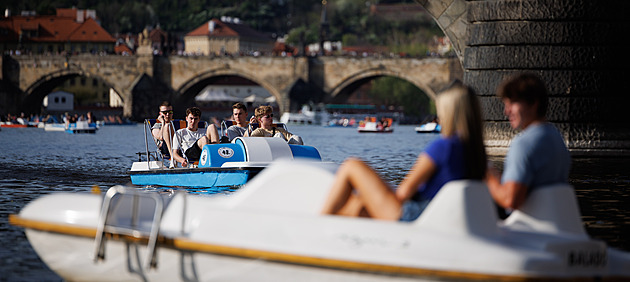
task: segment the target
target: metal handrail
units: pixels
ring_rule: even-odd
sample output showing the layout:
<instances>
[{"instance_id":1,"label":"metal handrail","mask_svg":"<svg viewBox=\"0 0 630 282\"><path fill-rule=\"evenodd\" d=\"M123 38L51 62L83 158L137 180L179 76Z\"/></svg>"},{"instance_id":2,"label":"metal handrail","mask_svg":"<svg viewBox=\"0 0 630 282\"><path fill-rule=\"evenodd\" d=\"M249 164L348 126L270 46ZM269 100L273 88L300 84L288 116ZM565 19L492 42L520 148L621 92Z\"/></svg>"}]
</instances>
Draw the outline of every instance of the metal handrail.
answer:
<instances>
[{"instance_id":1,"label":"metal handrail","mask_svg":"<svg viewBox=\"0 0 630 282\"><path fill-rule=\"evenodd\" d=\"M135 237L143 235L142 230L133 227L138 227L138 217L139 197L143 197L151 199L155 201L155 208L150 230L147 248L147 269L157 267L156 250L157 240L160 226L161 218L163 211L163 203L161 198L158 193L142 192L132 188L126 188L122 186L113 186L106 192L101 209L95 240L95 256L94 261L105 260L105 233L126 235L130 235ZM113 226L109 226L107 222L110 215L110 211L113 197L117 195L133 195L133 199L131 219L132 219L132 228L126 228Z\"/></svg>"},{"instance_id":2,"label":"metal handrail","mask_svg":"<svg viewBox=\"0 0 630 282\"><path fill-rule=\"evenodd\" d=\"M147 133L148 122L149 121L145 120L144 125L144 129L145 145L147 157L147 167L150 168L150 158L148 142Z\"/></svg>"}]
</instances>

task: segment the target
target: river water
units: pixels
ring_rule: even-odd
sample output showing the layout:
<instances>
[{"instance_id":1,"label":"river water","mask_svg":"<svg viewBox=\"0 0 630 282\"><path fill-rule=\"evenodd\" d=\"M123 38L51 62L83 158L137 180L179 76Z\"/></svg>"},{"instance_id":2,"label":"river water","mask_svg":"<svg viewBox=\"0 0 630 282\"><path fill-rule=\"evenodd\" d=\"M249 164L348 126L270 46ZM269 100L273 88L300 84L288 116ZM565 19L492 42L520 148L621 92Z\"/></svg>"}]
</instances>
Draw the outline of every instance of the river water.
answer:
<instances>
[{"instance_id":1,"label":"river water","mask_svg":"<svg viewBox=\"0 0 630 282\"><path fill-rule=\"evenodd\" d=\"M29 202L45 194L59 192L89 192L94 184L104 190L113 185L130 183L127 172L132 162L138 158L135 153L145 151L142 125L127 126L104 126L95 134L69 134L62 132L49 132L36 128L3 128L0 132L0 281L62 281L39 258L28 242L22 229L8 224L8 214L16 214ZM575 186L586 228L591 236L605 241L611 246L630 251L630 169L627 159L574 159L570 182ZM317 147L325 161L340 163L349 156L356 156L365 160L393 185L398 184L411 167L417 156L427 144L438 136L434 134L417 134L412 126L396 126L392 134L360 134L353 128L334 128L315 126L290 126L289 131L302 136L306 144ZM501 167L502 158L492 158L496 166Z\"/></svg>"}]
</instances>

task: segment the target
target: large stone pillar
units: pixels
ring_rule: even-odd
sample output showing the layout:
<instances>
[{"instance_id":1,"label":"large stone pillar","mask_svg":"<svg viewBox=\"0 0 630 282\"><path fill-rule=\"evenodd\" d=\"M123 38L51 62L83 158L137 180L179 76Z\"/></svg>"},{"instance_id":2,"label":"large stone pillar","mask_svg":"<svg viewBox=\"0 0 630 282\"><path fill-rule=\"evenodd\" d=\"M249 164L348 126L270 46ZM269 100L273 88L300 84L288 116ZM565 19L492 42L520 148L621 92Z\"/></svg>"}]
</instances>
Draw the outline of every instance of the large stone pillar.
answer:
<instances>
[{"instance_id":1,"label":"large stone pillar","mask_svg":"<svg viewBox=\"0 0 630 282\"><path fill-rule=\"evenodd\" d=\"M520 72L533 72L541 76L547 84L550 94L550 103L547 116L561 131L573 156L630 156L630 132L628 124L628 109L629 83L625 83L625 79L629 79L629 59L621 47L630 23L628 15L630 1L566 0L497 0L493 1L467 1L467 42L463 53L464 81L475 88L481 97L485 112L487 145L490 154L501 155L505 153L510 140L514 134L504 116L502 103L495 95L496 88L505 77Z\"/></svg>"}]
</instances>

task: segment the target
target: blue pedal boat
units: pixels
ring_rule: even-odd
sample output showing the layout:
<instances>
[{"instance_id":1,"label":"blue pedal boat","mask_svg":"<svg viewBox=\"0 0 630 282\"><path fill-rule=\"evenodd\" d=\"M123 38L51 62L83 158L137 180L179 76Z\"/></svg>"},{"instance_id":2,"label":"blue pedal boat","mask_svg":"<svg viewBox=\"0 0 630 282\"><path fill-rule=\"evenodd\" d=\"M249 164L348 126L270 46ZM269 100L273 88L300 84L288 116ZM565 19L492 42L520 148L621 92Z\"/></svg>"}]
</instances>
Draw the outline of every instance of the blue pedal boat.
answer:
<instances>
[{"instance_id":1,"label":"blue pedal boat","mask_svg":"<svg viewBox=\"0 0 630 282\"><path fill-rule=\"evenodd\" d=\"M95 133L98 129L97 124L95 123L89 123L86 121L78 121L75 123L70 123L66 129L65 127L65 132L72 134L87 133Z\"/></svg>"},{"instance_id":2,"label":"blue pedal boat","mask_svg":"<svg viewBox=\"0 0 630 282\"><path fill-rule=\"evenodd\" d=\"M144 138L147 144L146 159L133 163L129 172L132 184L144 186L151 185L190 188L239 187L248 182L271 163L277 160L296 159L321 162L321 156L318 150L312 146L288 144L283 138L243 137L237 137L231 143L210 144L204 146L198 164L191 167L181 168L170 168L166 163L170 162L158 151L153 155L148 149L148 138ZM184 124L176 120L173 124L176 129ZM147 128L150 129L151 121L149 120L145 127L145 137Z\"/></svg>"}]
</instances>

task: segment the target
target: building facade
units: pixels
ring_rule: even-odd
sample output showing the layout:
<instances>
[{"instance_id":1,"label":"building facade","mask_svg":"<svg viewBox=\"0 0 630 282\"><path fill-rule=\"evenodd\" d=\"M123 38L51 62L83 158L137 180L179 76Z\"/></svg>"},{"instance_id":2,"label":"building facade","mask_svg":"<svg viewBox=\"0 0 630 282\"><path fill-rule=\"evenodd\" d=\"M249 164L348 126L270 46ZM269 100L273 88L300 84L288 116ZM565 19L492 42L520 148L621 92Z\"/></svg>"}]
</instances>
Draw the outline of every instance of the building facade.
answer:
<instances>
[{"instance_id":1,"label":"building facade","mask_svg":"<svg viewBox=\"0 0 630 282\"><path fill-rule=\"evenodd\" d=\"M247 55L268 54L272 52L274 45L274 41L268 36L240 23L237 19L232 20L224 19L225 21L217 19L213 19L185 35L184 39L185 45L185 53L191 55Z\"/></svg>"}]
</instances>

